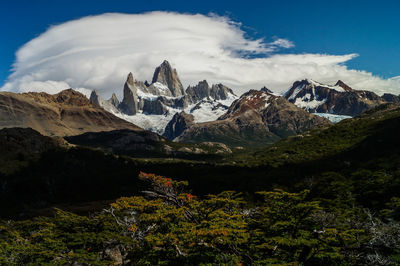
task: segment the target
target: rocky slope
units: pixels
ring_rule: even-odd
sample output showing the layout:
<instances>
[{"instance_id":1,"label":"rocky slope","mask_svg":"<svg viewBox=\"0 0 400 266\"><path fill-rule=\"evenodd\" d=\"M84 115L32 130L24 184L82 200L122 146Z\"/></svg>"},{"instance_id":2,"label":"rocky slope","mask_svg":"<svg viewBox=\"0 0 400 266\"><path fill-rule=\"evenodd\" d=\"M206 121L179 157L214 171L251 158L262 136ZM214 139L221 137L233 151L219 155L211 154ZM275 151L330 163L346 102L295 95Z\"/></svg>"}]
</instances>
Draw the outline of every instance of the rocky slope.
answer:
<instances>
[{"instance_id":1,"label":"rocky slope","mask_svg":"<svg viewBox=\"0 0 400 266\"><path fill-rule=\"evenodd\" d=\"M110 100L104 100L94 90L90 98L92 103L96 104L124 119L140 126L146 129L162 134L166 125L173 117L177 113L184 111L193 115L196 122L201 122L215 120L227 110L229 106L237 97L232 90L221 84L209 85L205 80L200 82L195 86L189 86L185 91L176 70L172 68L168 61L164 61L161 65L156 68L153 75L152 83L142 82L134 79L133 74L129 73L123 89L123 98L120 103L114 94Z\"/></svg>"},{"instance_id":2,"label":"rocky slope","mask_svg":"<svg viewBox=\"0 0 400 266\"><path fill-rule=\"evenodd\" d=\"M183 110L182 112L178 113L175 114L171 120L167 125L164 132L163 136L171 140L175 139L177 137L190 127L194 125L194 116L190 114L186 114Z\"/></svg>"},{"instance_id":3,"label":"rocky slope","mask_svg":"<svg viewBox=\"0 0 400 266\"><path fill-rule=\"evenodd\" d=\"M43 93L24 93L20 94L9 92L0 92L0 128L21 127L29 127L34 129L44 135L51 136L64 136L81 134L89 131L94 132L121 129L142 130L142 129L126 121L115 116L96 105L92 104L84 95L71 89L68 89L54 95Z\"/></svg>"},{"instance_id":4,"label":"rocky slope","mask_svg":"<svg viewBox=\"0 0 400 266\"><path fill-rule=\"evenodd\" d=\"M291 103L312 113L327 113L339 115L355 116L382 103L398 101L398 96L387 94L382 98L373 92L362 90L355 90L339 80L334 86L326 85L307 79L300 81L296 81L290 89L284 95Z\"/></svg>"},{"instance_id":5,"label":"rocky slope","mask_svg":"<svg viewBox=\"0 0 400 266\"><path fill-rule=\"evenodd\" d=\"M311 114L297 107L282 97L277 96L271 93L267 88L259 91L252 90L244 94L229 107L228 111L217 120L209 122L194 124L190 126L179 135L177 130L174 135L178 135L175 140L183 142L192 142L213 141L220 142L231 145L237 145L264 146L272 143L278 140L310 129L316 126L324 126L332 124L328 120Z\"/></svg>"}]
</instances>

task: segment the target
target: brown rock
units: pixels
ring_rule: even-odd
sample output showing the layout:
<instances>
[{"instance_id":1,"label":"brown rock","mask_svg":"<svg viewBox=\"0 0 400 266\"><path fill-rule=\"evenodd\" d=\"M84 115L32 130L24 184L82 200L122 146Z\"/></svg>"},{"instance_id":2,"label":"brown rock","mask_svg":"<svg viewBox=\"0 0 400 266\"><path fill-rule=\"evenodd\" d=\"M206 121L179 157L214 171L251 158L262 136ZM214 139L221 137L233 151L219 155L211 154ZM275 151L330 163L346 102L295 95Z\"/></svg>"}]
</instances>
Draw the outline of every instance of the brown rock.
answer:
<instances>
[{"instance_id":1,"label":"brown rock","mask_svg":"<svg viewBox=\"0 0 400 266\"><path fill-rule=\"evenodd\" d=\"M94 132L121 129L141 130L140 128L130 123L115 116L96 105L91 103L84 95L71 89L67 89L55 95L51 95L43 92L39 93L34 92L18 94L10 92L0 92L0 128L21 127L25 128L28 127L32 128L44 135L51 136L64 136L81 134L90 131Z\"/></svg>"}]
</instances>

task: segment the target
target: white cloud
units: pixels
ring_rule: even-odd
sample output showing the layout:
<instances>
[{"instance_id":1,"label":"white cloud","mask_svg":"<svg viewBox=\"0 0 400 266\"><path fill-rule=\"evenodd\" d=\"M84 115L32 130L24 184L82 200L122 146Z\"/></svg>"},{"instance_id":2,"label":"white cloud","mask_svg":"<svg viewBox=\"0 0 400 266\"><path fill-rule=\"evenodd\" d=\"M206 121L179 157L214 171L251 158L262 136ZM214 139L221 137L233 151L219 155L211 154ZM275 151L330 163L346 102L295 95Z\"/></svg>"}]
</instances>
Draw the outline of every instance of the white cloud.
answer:
<instances>
[{"instance_id":1,"label":"white cloud","mask_svg":"<svg viewBox=\"0 0 400 266\"><path fill-rule=\"evenodd\" d=\"M176 68L184 85L195 84L200 80L206 79L212 83L221 82L231 87L239 94L249 89L258 89L265 86L279 92L285 91L296 79L310 78L322 82L333 83L340 79L355 88L372 90L380 94L384 92L400 93L400 80L395 78L391 79L382 79L364 71L350 70L343 64L358 55L355 54L341 55L311 54L274 54L277 50L294 47L293 42L285 39L276 38L269 42L264 39L249 39L240 27L240 23L235 23L228 18L214 15L186 14L167 12L153 12L141 14L120 14L112 13L86 17L50 27L47 31L24 45L17 51L12 73L5 84L0 90L19 91L45 91L54 93L69 87L79 88L86 93L88 89L98 89L104 96L110 96L112 92L122 93L122 89L127 73L132 72L137 80L150 80L155 67L166 59Z\"/></svg>"}]
</instances>

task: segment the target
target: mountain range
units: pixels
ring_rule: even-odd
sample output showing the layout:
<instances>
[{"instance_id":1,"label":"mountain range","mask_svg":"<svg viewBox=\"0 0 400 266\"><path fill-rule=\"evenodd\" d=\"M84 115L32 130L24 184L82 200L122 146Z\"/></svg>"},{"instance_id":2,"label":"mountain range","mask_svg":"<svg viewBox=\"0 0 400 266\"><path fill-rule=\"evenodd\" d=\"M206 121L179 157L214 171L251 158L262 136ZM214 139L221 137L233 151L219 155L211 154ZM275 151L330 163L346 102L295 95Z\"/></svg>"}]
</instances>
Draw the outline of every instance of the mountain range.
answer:
<instances>
[{"instance_id":1,"label":"mountain range","mask_svg":"<svg viewBox=\"0 0 400 266\"><path fill-rule=\"evenodd\" d=\"M166 126L176 112L183 111L193 114L196 122L202 122L215 120L226 111L232 102L238 98L231 89L221 84L209 85L205 80L200 82L195 86L189 86L185 91L175 68L174 70L168 61L164 61L161 65L156 68L153 75L152 83L144 82L135 80L132 73L129 73L123 88L123 97L122 102L118 100L115 94L108 100L103 100L96 90L92 91L90 98L91 102L100 106L106 110L143 128L163 135Z\"/></svg>"},{"instance_id":2,"label":"mountain range","mask_svg":"<svg viewBox=\"0 0 400 266\"><path fill-rule=\"evenodd\" d=\"M123 89L123 98L120 102L114 93L109 100L102 99L96 90L92 91L90 98L91 102L100 106L116 115L148 130L153 131L173 141L200 143L204 141L214 141L232 145L267 145L287 136L294 135L317 126L330 125L329 121L320 117L327 118L333 122L358 115L364 111L386 102L396 102L400 100L400 96L386 94L381 97L372 92L363 90L355 90L340 80L333 86L327 85L308 79L296 81L286 93L279 95L264 87L260 91L252 90L239 97L234 94L232 90L222 84L209 85L205 79L194 86L189 86L184 90L176 69L172 68L168 61L164 61L161 65L156 68L153 75L152 83L138 81L133 78L133 74L129 73Z\"/></svg>"},{"instance_id":3,"label":"mountain range","mask_svg":"<svg viewBox=\"0 0 400 266\"><path fill-rule=\"evenodd\" d=\"M179 78L177 70L173 68L168 61L164 61L155 69L151 83L135 80L132 73L128 74L123 89L123 99L119 100L114 92L109 100L103 99L96 90L92 91L89 99L79 92L69 89L54 95L33 92L19 94L8 92L0 92L0 128L15 127L29 127L47 136L56 136L67 137L71 143L81 144L85 141L93 146L121 151L139 156L158 154L162 156L180 153L187 148L186 152L193 154L203 153L199 147L179 147L165 140L202 145L209 142L226 144L232 147L251 146L267 146L281 139L307 131L329 127L334 122L358 115L367 110L384 103L400 101L400 96L389 94L379 96L372 92L363 90L355 90L340 80L334 85L325 85L309 79L294 82L286 93L279 95L264 87L259 90L250 90L239 97L229 88L222 84L209 84L206 80L200 81L197 85L184 88Z\"/></svg>"}]
</instances>

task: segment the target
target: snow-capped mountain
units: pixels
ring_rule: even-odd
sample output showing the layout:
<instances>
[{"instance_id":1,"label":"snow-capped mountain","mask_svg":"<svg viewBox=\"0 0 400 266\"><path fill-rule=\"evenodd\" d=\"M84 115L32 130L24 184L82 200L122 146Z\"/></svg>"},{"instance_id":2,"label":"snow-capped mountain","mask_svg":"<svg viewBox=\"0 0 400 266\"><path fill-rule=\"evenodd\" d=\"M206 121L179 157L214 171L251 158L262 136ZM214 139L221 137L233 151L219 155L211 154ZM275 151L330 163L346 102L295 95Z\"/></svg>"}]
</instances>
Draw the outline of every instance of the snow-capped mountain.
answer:
<instances>
[{"instance_id":1,"label":"snow-capped mountain","mask_svg":"<svg viewBox=\"0 0 400 266\"><path fill-rule=\"evenodd\" d=\"M176 113L183 111L194 116L194 123L216 120L220 116L224 114L232 102L238 98L231 89L221 84L215 84L210 86L205 80L201 81L195 86L189 86L185 91L176 70L172 68L168 61L164 61L161 65L156 68L153 77L151 85L145 82L135 80L132 73L129 73L123 89L123 99L120 103L114 93L111 99L107 100L102 99L95 90L90 97L91 101L117 116L135 124L145 129L153 131L162 134L166 126Z\"/></svg>"},{"instance_id":2,"label":"snow-capped mountain","mask_svg":"<svg viewBox=\"0 0 400 266\"><path fill-rule=\"evenodd\" d=\"M322 84L318 82L308 79L294 82L293 86L284 94L285 98L297 106L306 110L312 113L324 113L338 115L355 116L366 110L388 101L390 95L383 98L374 93L374 92L362 90L354 90L343 82L339 80L334 86ZM397 97L393 95L395 99Z\"/></svg>"},{"instance_id":3,"label":"snow-capped mountain","mask_svg":"<svg viewBox=\"0 0 400 266\"><path fill-rule=\"evenodd\" d=\"M261 90L251 90L243 95L232 103L226 112L216 120L202 123L194 123L192 115L183 112L176 114L167 127L164 136L176 141L196 143L206 141L220 142L234 146L264 146L272 143L282 138L297 134L317 126L325 127L331 124L328 120L312 114L296 106L288 101L283 97L274 94L269 90L265 88Z\"/></svg>"}]
</instances>

